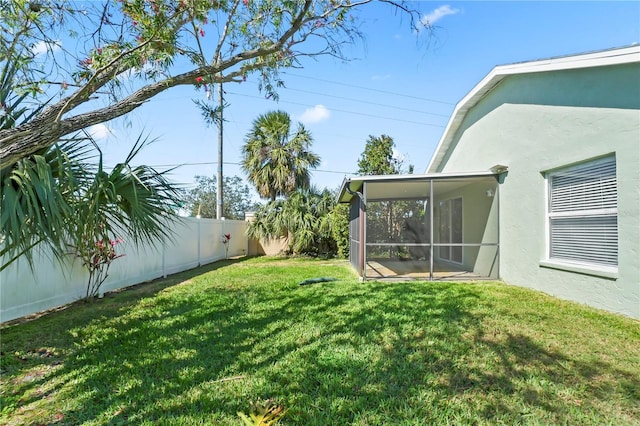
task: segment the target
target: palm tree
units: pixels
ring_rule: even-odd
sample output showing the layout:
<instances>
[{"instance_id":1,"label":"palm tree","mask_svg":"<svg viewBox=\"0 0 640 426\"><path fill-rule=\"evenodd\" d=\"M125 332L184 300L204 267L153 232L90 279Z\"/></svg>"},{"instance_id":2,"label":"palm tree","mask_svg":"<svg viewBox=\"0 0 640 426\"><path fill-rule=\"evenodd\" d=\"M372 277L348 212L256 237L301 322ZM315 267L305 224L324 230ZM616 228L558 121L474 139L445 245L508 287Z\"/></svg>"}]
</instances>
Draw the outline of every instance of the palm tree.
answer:
<instances>
[{"instance_id":1,"label":"palm tree","mask_svg":"<svg viewBox=\"0 0 640 426\"><path fill-rule=\"evenodd\" d=\"M107 171L103 166L101 152L88 137L78 136L33 154L0 171L0 256L3 260L0 271L23 256L31 266L35 249L48 246L55 257L62 260L71 252L86 262L91 257L97 242L125 236L136 245L152 244L172 235L168 223L177 219L174 212L179 194L177 187L165 178L167 172L160 172L145 166L132 166L133 159L149 141L139 137L124 162ZM28 120L33 115L24 104L25 96L17 95L12 89L13 68L7 63L0 72L0 99L5 113L0 115L0 129L10 128Z\"/></svg>"},{"instance_id":2,"label":"palm tree","mask_svg":"<svg viewBox=\"0 0 640 426\"><path fill-rule=\"evenodd\" d=\"M118 164L109 171L105 170L100 156L96 172L86 186L82 187L71 200L75 218L68 223L68 246L89 272L86 296L87 300L98 295L101 286L108 276L108 270L112 261L122 255L117 255L114 246L124 238L128 238L137 246L155 244L172 237L171 223L177 219L175 209L178 204L179 190L165 178L165 172L159 172L149 166L135 166L131 164L136 155L148 142L139 137L124 162Z\"/></svg>"},{"instance_id":3,"label":"palm tree","mask_svg":"<svg viewBox=\"0 0 640 426\"><path fill-rule=\"evenodd\" d=\"M55 257L62 258L64 250L64 231L66 218L73 214L71 207L65 200L73 191L73 183L79 171L75 166L75 162L69 161L70 156L85 160L87 152L78 146L75 141L68 141L64 150L57 146L37 153L19 161L12 166L0 170L0 256L3 260L0 270L5 268L23 255L31 266L33 249L43 243L52 246ZM2 109L0 116L0 130L7 130L28 121L45 107L46 103L31 109L26 104L29 99L27 94L17 94L13 89L14 79L18 64L6 60L0 73L0 102Z\"/></svg>"},{"instance_id":4,"label":"palm tree","mask_svg":"<svg viewBox=\"0 0 640 426\"><path fill-rule=\"evenodd\" d=\"M300 123L295 133L291 134L291 119L285 111L272 111L260 116L254 120L250 131L245 138L245 143L242 149L243 156L242 167L255 187L260 196L274 201L277 196L287 196L295 190L309 188L310 182L310 176L309 171L320 164L320 157L309 150L312 143L311 134Z\"/></svg>"},{"instance_id":5,"label":"palm tree","mask_svg":"<svg viewBox=\"0 0 640 426\"><path fill-rule=\"evenodd\" d=\"M332 235L331 222L331 213L335 205L333 194L326 189L319 191L312 187L308 189L299 189L290 194L289 198L271 201L257 210L253 221L248 224L247 233L249 237L261 240L266 240L278 238L284 235L288 235L289 251L296 254L304 253L313 255L326 254L334 254L336 250L336 244Z\"/></svg>"},{"instance_id":6,"label":"palm tree","mask_svg":"<svg viewBox=\"0 0 640 426\"><path fill-rule=\"evenodd\" d=\"M1 174L1 212L0 219L3 246L0 250L0 255L5 256L0 271L22 256L31 264L35 249L48 246L54 256L60 260L71 254L78 256L84 263L89 259L97 241L125 237L135 245L151 245L171 237L170 223L176 219L175 210L179 196L179 189L165 178L165 172L159 172L147 166L132 166L132 162L139 151L149 142L139 137L125 161L106 171L102 163L102 154L86 145L86 141L74 140L61 143L42 152L23 159ZM98 165L90 161L97 157Z\"/></svg>"},{"instance_id":7,"label":"palm tree","mask_svg":"<svg viewBox=\"0 0 640 426\"><path fill-rule=\"evenodd\" d=\"M312 255L335 253L336 245L331 230L331 213L335 205L334 196L327 188L319 192L316 188L312 187L308 189L294 191L286 201L283 211L283 215L286 219L288 229L294 237L291 243L292 253L307 253Z\"/></svg>"}]
</instances>

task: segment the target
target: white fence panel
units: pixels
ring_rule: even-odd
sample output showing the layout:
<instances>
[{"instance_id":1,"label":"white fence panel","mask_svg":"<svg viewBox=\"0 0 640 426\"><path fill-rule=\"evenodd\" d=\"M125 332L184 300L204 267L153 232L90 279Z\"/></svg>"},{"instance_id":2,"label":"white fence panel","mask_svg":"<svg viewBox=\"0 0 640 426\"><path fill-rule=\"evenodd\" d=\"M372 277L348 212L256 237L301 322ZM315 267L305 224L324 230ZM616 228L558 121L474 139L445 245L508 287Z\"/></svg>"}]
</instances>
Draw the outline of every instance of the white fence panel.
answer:
<instances>
[{"instance_id":1,"label":"white fence panel","mask_svg":"<svg viewBox=\"0 0 640 426\"><path fill-rule=\"evenodd\" d=\"M175 232L173 241L168 241L156 247L136 247L126 241L116 247L116 252L126 254L113 262L109 270L109 277L101 287L101 291L105 292L140 283L193 268L197 266L230 257L245 255L248 245L246 234L246 225L244 221L185 218L173 225ZM35 255L33 273L25 260L21 260L11 265L0 273L0 322L6 321L63 305L77 300L85 296L88 274L77 259L70 257L68 264L64 267L44 253ZM227 254L221 237L227 233L231 234Z\"/></svg>"},{"instance_id":2,"label":"white fence panel","mask_svg":"<svg viewBox=\"0 0 640 426\"><path fill-rule=\"evenodd\" d=\"M201 223L200 255L206 264L216 258L225 257L225 250L224 245L222 242L222 238L226 221L218 221L217 223L205 222Z\"/></svg>"},{"instance_id":3,"label":"white fence panel","mask_svg":"<svg viewBox=\"0 0 640 426\"><path fill-rule=\"evenodd\" d=\"M164 274L168 275L196 267L200 264L200 260L198 247L198 243L201 221L209 221L212 219L202 219L200 220L188 218L182 223L175 224L176 230L172 241L165 242L164 251L165 265Z\"/></svg>"},{"instance_id":4,"label":"white fence panel","mask_svg":"<svg viewBox=\"0 0 640 426\"><path fill-rule=\"evenodd\" d=\"M25 260L19 260L0 273L0 321L5 321L65 304L81 298L85 292L85 287L78 284L79 279L85 280L85 274L79 262L71 263L63 268L44 253L35 256L33 274Z\"/></svg>"}]
</instances>

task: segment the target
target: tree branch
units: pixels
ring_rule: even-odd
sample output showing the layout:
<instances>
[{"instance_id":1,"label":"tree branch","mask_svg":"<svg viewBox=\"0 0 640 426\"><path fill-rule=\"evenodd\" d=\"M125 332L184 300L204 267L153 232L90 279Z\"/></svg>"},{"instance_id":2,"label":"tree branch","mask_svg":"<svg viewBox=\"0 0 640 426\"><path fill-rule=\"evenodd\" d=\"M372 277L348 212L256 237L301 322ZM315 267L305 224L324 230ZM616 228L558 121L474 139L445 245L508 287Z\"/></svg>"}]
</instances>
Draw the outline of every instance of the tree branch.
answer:
<instances>
[{"instance_id":1,"label":"tree branch","mask_svg":"<svg viewBox=\"0 0 640 426\"><path fill-rule=\"evenodd\" d=\"M221 51L227 37L230 26L232 20L235 15L237 8L241 0L236 0L233 5L231 9L218 43L215 52L213 56L212 61L213 62L219 61Z\"/></svg>"},{"instance_id":2,"label":"tree branch","mask_svg":"<svg viewBox=\"0 0 640 426\"><path fill-rule=\"evenodd\" d=\"M215 55L211 63L204 62L192 70L149 83L125 97L105 107L88 112L65 117L68 113L87 101L89 97L114 79L117 74L134 67L125 63L127 57L157 41L153 36L136 46L119 53L111 60L96 71L82 87L44 110L32 120L12 129L0 130L0 168L5 169L21 159L53 144L61 138L90 126L117 118L134 110L158 94L170 88L181 85L195 85L197 77L208 75L212 79L211 83L236 81L250 71L264 70L262 77L266 80L277 74L278 66L291 66L297 57L327 54L338 56L341 41L332 37L336 34L352 35L352 29L342 21L341 10L351 9L373 1L365 0L319 4L312 0L305 0L303 4L288 10L288 28L282 32L278 30L269 36L258 31L247 38L256 47L233 53L227 59L222 59L222 50L230 35L233 16L239 19L236 11L240 0L235 0L229 12L229 16L215 48ZM306 42L310 35L316 35L326 40L326 45L314 52L291 51L291 47ZM183 50L175 44L172 54L197 55L196 51ZM410 12L398 2L391 0L381 0L414 16L415 12ZM172 23L177 33L188 21L188 17ZM176 10L174 15L166 20L167 24L180 14ZM261 44L269 37L274 37L266 44ZM286 56L273 56L282 51ZM317 4L319 9L311 12ZM204 58L201 48L200 57ZM315 25L317 20L322 25Z\"/></svg>"}]
</instances>

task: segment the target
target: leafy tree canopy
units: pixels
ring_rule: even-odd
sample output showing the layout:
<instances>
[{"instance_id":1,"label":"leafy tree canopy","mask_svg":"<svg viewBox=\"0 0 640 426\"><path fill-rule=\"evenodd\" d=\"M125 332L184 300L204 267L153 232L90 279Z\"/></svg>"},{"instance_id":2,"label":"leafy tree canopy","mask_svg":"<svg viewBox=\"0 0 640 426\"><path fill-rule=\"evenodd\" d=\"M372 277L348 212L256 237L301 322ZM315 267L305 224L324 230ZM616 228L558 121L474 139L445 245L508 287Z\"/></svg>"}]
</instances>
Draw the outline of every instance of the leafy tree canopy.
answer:
<instances>
[{"instance_id":1,"label":"leafy tree canopy","mask_svg":"<svg viewBox=\"0 0 640 426\"><path fill-rule=\"evenodd\" d=\"M363 152L358 162L358 175L382 175L397 174L401 173L401 169L402 163L394 155L393 149L395 148L395 144L393 140L390 136L384 135L377 137L370 135Z\"/></svg>"},{"instance_id":2,"label":"leafy tree canopy","mask_svg":"<svg viewBox=\"0 0 640 426\"><path fill-rule=\"evenodd\" d=\"M370 135L363 152L358 162L358 175L379 175L400 174L404 172L403 161L397 158L394 154L395 143L391 137L387 135L376 137ZM401 209L410 202L401 202L381 201L379 202L368 202L367 207L367 239L372 241L389 242L398 240L402 227ZM408 172L413 174L413 165L408 165ZM391 246L388 250L390 257L394 250ZM399 207L394 208L394 203Z\"/></svg>"},{"instance_id":3,"label":"leafy tree canopy","mask_svg":"<svg viewBox=\"0 0 640 426\"><path fill-rule=\"evenodd\" d=\"M223 179L223 217L230 219L243 220L245 212L255 210L260 206L251 200L250 187L244 183L243 179L237 176L225 176ZM199 215L204 218L215 218L217 207L217 181L216 177L201 176L195 176L196 187L185 194L184 198L185 204L185 208L190 212L191 216L195 216Z\"/></svg>"},{"instance_id":4,"label":"leafy tree canopy","mask_svg":"<svg viewBox=\"0 0 640 426\"><path fill-rule=\"evenodd\" d=\"M277 96L276 90L280 86L279 71L287 67L300 66L300 57L326 55L343 58L341 47L359 36L355 9L374 0L329 0L125 0L97 2L75 2L63 0L0 0L0 68L9 63L19 64L11 88L18 93L27 93L37 98L37 105L45 104L41 98L52 98L56 100L28 121L13 128L0 130L0 168L8 167L23 158L55 143L62 137L87 127L119 117L133 110L164 90L181 85L201 87L220 82L240 82L256 72L261 78L261 89L271 96ZM419 21L419 13L411 10L402 2L380 0L409 16L411 24Z\"/></svg>"},{"instance_id":5,"label":"leafy tree canopy","mask_svg":"<svg viewBox=\"0 0 640 426\"><path fill-rule=\"evenodd\" d=\"M349 214L349 205L345 203L339 203L335 205L330 217L332 236L336 244L336 253L339 258L349 258L350 245L349 230L350 217Z\"/></svg>"}]
</instances>

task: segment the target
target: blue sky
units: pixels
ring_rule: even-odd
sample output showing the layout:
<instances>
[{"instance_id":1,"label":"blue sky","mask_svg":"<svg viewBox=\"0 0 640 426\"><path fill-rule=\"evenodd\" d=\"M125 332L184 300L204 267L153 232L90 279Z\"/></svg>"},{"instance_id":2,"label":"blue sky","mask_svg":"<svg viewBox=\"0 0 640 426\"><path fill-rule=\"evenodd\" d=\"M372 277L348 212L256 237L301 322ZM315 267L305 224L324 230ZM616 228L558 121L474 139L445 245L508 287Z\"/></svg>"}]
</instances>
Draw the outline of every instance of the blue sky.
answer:
<instances>
[{"instance_id":1,"label":"blue sky","mask_svg":"<svg viewBox=\"0 0 640 426\"><path fill-rule=\"evenodd\" d=\"M244 176L239 166L241 146L254 118L271 110L280 109L289 113L294 120L303 122L315 138L311 149L323 159L321 165L312 175L313 185L337 189L345 176L354 173L368 136L385 134L394 138L398 154L420 174L424 171L457 102L497 65L631 45L640 42L640 1L607 2L552 1L444 2L426 1L413 4L431 18L436 31L430 38L410 32L407 21L400 20L384 5L367 6L361 10L365 40L344 51L353 61L343 63L328 57L304 61L304 68L287 71L283 76L287 88L280 90L280 101L267 100L258 90L257 80L251 77L246 83L225 85L225 97L230 106L225 110L224 143L224 174ZM100 126L93 129L105 151L107 161L116 162L124 158L131 140L135 140L141 129L158 139L141 154L140 162L160 167L183 164L172 173L172 179L188 186L193 184L195 175L215 175L217 168L217 128L206 126L192 100L196 98L204 99L205 93L191 88L176 88L164 93L128 116L131 126L125 126L122 120L108 123L109 132Z\"/></svg>"}]
</instances>

